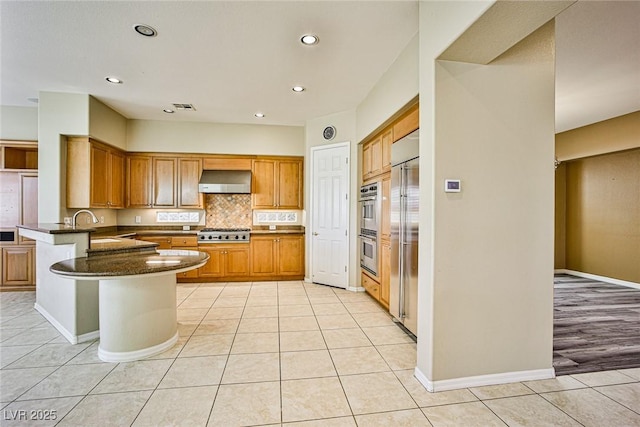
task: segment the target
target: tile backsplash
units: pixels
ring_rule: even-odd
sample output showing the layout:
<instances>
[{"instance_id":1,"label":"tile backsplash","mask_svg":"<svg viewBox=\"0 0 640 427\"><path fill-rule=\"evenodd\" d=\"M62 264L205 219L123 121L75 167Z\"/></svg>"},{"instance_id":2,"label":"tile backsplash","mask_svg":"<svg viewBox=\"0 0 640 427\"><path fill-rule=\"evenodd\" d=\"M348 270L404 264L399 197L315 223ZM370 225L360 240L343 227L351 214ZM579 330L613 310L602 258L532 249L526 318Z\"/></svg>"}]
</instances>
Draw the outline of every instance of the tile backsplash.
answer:
<instances>
[{"instance_id":1,"label":"tile backsplash","mask_svg":"<svg viewBox=\"0 0 640 427\"><path fill-rule=\"evenodd\" d=\"M252 228L251 194L205 194L206 214L206 227L213 228Z\"/></svg>"}]
</instances>

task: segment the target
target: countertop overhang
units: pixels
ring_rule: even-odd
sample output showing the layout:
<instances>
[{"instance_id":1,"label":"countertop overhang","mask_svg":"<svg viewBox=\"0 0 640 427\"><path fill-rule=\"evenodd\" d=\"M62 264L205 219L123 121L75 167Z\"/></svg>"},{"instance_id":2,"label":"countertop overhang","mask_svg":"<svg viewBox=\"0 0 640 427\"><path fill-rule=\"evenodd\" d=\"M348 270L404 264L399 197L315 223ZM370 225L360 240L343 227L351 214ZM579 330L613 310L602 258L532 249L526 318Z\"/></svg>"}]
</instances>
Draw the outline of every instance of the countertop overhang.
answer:
<instances>
[{"instance_id":1,"label":"countertop overhang","mask_svg":"<svg viewBox=\"0 0 640 427\"><path fill-rule=\"evenodd\" d=\"M178 273L203 266L209 258L208 254L199 251L183 250L156 250L150 249L133 252L70 259L57 262L50 267L50 271L62 276L79 280L96 280L117 279L164 274L168 272Z\"/></svg>"}]
</instances>

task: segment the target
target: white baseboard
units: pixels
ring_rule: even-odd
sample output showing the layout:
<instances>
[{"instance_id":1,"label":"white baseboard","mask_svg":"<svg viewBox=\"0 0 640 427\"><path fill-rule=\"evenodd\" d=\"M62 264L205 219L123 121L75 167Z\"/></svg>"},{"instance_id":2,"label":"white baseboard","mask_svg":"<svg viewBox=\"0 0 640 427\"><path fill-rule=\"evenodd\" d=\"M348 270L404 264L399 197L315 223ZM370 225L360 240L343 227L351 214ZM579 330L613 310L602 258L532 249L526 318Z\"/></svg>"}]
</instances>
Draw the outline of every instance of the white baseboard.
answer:
<instances>
[{"instance_id":1,"label":"white baseboard","mask_svg":"<svg viewBox=\"0 0 640 427\"><path fill-rule=\"evenodd\" d=\"M98 357L105 362L114 362L112 363L126 362L139 360L159 354L173 347L178 340L179 335L177 331L173 336L164 342L153 346L139 350L124 352L111 352L104 349L100 345L98 348Z\"/></svg>"},{"instance_id":2,"label":"white baseboard","mask_svg":"<svg viewBox=\"0 0 640 427\"><path fill-rule=\"evenodd\" d=\"M558 269L554 270L554 274L567 274L579 277L610 283L631 288L640 289L640 283L622 280L593 274L587 273L566 269Z\"/></svg>"},{"instance_id":3,"label":"white baseboard","mask_svg":"<svg viewBox=\"0 0 640 427\"><path fill-rule=\"evenodd\" d=\"M436 392L459 389L482 386L502 384L526 381L539 380L555 378L555 370L552 368L535 370L511 372L476 376L450 379L446 380L430 381L416 366L414 373L417 380L430 392Z\"/></svg>"},{"instance_id":4,"label":"white baseboard","mask_svg":"<svg viewBox=\"0 0 640 427\"><path fill-rule=\"evenodd\" d=\"M36 302L33 307L53 326L57 329L60 334L72 344L76 344L93 340L99 338L99 330L80 335L75 335L70 332L61 324L45 309Z\"/></svg>"}]
</instances>

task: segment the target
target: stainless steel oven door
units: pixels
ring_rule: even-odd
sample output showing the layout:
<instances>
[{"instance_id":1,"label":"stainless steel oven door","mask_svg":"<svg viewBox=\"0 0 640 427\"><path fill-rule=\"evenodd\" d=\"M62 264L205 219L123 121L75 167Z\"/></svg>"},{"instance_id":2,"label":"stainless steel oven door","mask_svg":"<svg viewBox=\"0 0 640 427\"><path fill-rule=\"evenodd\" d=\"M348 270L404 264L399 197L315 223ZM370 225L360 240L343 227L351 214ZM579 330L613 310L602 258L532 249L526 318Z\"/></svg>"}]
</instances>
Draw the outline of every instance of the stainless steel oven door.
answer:
<instances>
[{"instance_id":1,"label":"stainless steel oven door","mask_svg":"<svg viewBox=\"0 0 640 427\"><path fill-rule=\"evenodd\" d=\"M377 276L377 238L368 236L360 235L360 263L361 267L376 276Z\"/></svg>"},{"instance_id":2,"label":"stainless steel oven door","mask_svg":"<svg viewBox=\"0 0 640 427\"><path fill-rule=\"evenodd\" d=\"M361 228L373 231L377 231L378 221L378 216L376 199L372 199L370 200L365 200L361 201Z\"/></svg>"}]
</instances>

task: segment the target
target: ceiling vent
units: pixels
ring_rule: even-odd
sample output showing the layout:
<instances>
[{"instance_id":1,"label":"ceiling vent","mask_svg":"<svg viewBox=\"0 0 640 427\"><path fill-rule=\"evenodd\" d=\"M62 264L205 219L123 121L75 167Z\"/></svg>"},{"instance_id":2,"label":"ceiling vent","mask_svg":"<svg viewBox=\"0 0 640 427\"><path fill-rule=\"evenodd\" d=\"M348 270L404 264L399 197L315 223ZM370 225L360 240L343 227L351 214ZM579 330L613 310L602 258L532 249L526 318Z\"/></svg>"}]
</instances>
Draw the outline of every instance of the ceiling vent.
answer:
<instances>
[{"instance_id":1,"label":"ceiling vent","mask_svg":"<svg viewBox=\"0 0 640 427\"><path fill-rule=\"evenodd\" d=\"M196 109L192 104L176 103L171 104L173 105L176 110L191 111L196 111Z\"/></svg>"}]
</instances>

